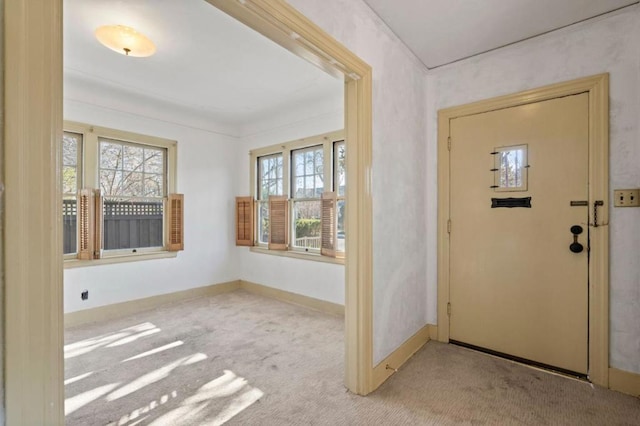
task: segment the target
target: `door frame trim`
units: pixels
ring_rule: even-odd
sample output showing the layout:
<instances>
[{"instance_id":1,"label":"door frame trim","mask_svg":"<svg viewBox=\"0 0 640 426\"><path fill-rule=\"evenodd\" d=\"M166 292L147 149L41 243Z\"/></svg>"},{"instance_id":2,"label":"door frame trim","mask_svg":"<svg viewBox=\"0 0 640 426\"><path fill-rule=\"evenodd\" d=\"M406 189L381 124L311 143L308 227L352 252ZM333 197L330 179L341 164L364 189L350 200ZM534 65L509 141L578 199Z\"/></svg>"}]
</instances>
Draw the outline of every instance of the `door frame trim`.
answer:
<instances>
[{"instance_id":1,"label":"door frame trim","mask_svg":"<svg viewBox=\"0 0 640 426\"><path fill-rule=\"evenodd\" d=\"M461 117L578 94L589 93L589 222L593 221L591 205L597 200L601 200L605 203L598 211L598 224L608 224L609 218L609 75L606 73L556 84L504 96L444 109L438 111L438 302L438 341L449 342L449 317L447 313L450 285L450 243L447 228L450 212L450 160L447 146L450 129L450 120ZM589 362L589 377L592 382L608 388L609 381L609 230L606 226L590 227L589 298L589 346L588 350Z\"/></svg>"},{"instance_id":2,"label":"door frame trim","mask_svg":"<svg viewBox=\"0 0 640 426\"><path fill-rule=\"evenodd\" d=\"M59 162L62 133L62 0L6 0L4 4L3 52L4 91L4 158L0 159L5 164L4 219L4 290L5 326L4 372L6 423L11 424L64 424L63 350L63 290L60 170ZM349 154L347 166L353 175L347 187L347 198L350 205L347 215L349 255L346 260L346 339L345 384L352 392L365 395L373 390L372 215L371 179L372 157L372 68L283 0L208 0L212 4L308 61L345 80L345 127Z\"/></svg>"}]
</instances>

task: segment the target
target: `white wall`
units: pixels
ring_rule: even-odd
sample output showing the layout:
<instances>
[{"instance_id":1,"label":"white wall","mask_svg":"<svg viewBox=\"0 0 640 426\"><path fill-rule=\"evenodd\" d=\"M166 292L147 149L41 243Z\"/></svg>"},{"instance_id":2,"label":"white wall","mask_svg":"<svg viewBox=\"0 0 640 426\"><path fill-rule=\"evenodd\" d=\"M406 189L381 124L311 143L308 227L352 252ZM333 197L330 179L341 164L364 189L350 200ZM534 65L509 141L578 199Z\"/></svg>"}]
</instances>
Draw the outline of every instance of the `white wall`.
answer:
<instances>
[{"instance_id":1,"label":"white wall","mask_svg":"<svg viewBox=\"0 0 640 426\"><path fill-rule=\"evenodd\" d=\"M235 253L238 258L240 279L339 304L344 304L345 290L345 271L343 265L306 260L252 252L247 247L238 247ZM327 104L325 108L316 109L315 114L308 115L306 119L300 119L300 110L288 114L270 118L272 126L276 122L276 127L269 130L263 130L266 123L255 123L250 126L246 126L245 131L250 134L242 139L243 152L239 157L238 168L239 172L237 195L250 195L249 171L251 166L249 154L249 150L343 129L344 125L343 102Z\"/></svg>"},{"instance_id":2,"label":"white wall","mask_svg":"<svg viewBox=\"0 0 640 426\"><path fill-rule=\"evenodd\" d=\"M238 279L234 229L235 211L234 201L236 184L235 177L239 140L207 131L71 100L65 98L64 119L171 139L178 140L177 191L185 194L185 249L174 258L67 269L64 274L64 311L69 312L161 294L230 281ZM81 301L80 292L89 289L89 300Z\"/></svg>"},{"instance_id":3,"label":"white wall","mask_svg":"<svg viewBox=\"0 0 640 426\"><path fill-rule=\"evenodd\" d=\"M426 324L427 301L426 286L426 224L425 219L426 193L421 189L426 181L426 104L424 94L426 82L425 69L389 29L362 0L288 0L292 5L373 67L373 210L374 284L374 363L378 363Z\"/></svg>"},{"instance_id":4,"label":"white wall","mask_svg":"<svg viewBox=\"0 0 640 426\"><path fill-rule=\"evenodd\" d=\"M640 74L640 10L635 6L621 13L580 24L429 72L426 94L428 109L428 158L427 189L428 197L427 228L429 239L427 263L429 272L428 301L428 321L434 324L437 318L436 231L437 204L437 110L444 108L554 83L605 72L610 72L610 188L640 188ZM610 230L611 366L624 370L640 373L640 264L638 258L640 251L640 209L610 208Z\"/></svg>"}]
</instances>

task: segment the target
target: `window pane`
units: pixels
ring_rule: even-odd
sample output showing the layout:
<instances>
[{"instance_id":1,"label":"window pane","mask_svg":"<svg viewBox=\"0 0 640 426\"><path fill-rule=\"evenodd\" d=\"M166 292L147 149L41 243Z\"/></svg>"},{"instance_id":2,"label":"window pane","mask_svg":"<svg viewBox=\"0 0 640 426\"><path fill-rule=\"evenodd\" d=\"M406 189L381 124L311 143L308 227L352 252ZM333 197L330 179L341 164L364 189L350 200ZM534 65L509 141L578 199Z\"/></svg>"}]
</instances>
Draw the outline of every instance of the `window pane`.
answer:
<instances>
[{"instance_id":1,"label":"window pane","mask_svg":"<svg viewBox=\"0 0 640 426\"><path fill-rule=\"evenodd\" d=\"M68 132L63 132L63 166L77 166L78 160L79 146L82 140L82 135Z\"/></svg>"},{"instance_id":2,"label":"window pane","mask_svg":"<svg viewBox=\"0 0 640 426\"><path fill-rule=\"evenodd\" d=\"M82 156L82 148L83 134L63 131L62 152L62 180L63 202L63 254L72 254L77 252L77 217L76 194L82 183L80 180L80 175Z\"/></svg>"},{"instance_id":3,"label":"window pane","mask_svg":"<svg viewBox=\"0 0 640 426\"><path fill-rule=\"evenodd\" d=\"M159 150L149 149L148 148L144 150L144 157L145 173L153 173L164 174L164 164L163 151Z\"/></svg>"},{"instance_id":4,"label":"window pane","mask_svg":"<svg viewBox=\"0 0 640 426\"><path fill-rule=\"evenodd\" d=\"M501 147L494 150L496 152L495 157L495 185L494 189L497 191L527 191L527 177L526 173L527 161L527 145L521 145L519 146Z\"/></svg>"},{"instance_id":5,"label":"window pane","mask_svg":"<svg viewBox=\"0 0 640 426\"><path fill-rule=\"evenodd\" d=\"M100 144L100 167L110 169L120 169L122 166L122 146L118 144L101 141Z\"/></svg>"},{"instance_id":6,"label":"window pane","mask_svg":"<svg viewBox=\"0 0 640 426\"><path fill-rule=\"evenodd\" d=\"M104 227L103 231L104 239L104 250L132 249L163 246L163 200L153 201L145 201L125 199L116 197L104 197Z\"/></svg>"},{"instance_id":7,"label":"window pane","mask_svg":"<svg viewBox=\"0 0 640 426\"><path fill-rule=\"evenodd\" d=\"M258 199L263 200L268 200L269 195L283 195L282 180L282 169L283 165L281 153L258 158Z\"/></svg>"},{"instance_id":8,"label":"window pane","mask_svg":"<svg viewBox=\"0 0 640 426\"><path fill-rule=\"evenodd\" d=\"M294 198L320 198L322 194L324 185L323 180L324 176L323 163L323 146L316 146L293 151L292 155L294 167L292 179L293 188L292 193Z\"/></svg>"},{"instance_id":9,"label":"window pane","mask_svg":"<svg viewBox=\"0 0 640 426\"><path fill-rule=\"evenodd\" d=\"M344 253L346 247L345 242L345 237L346 237L344 224L346 215L345 208L346 204L344 199L339 199L337 202L337 227L336 250Z\"/></svg>"},{"instance_id":10,"label":"window pane","mask_svg":"<svg viewBox=\"0 0 640 426\"><path fill-rule=\"evenodd\" d=\"M304 188L305 186L304 196L308 198L310 198L314 197L314 186L315 188L314 182L315 178L312 174L311 176L306 176L305 179L305 183Z\"/></svg>"},{"instance_id":11,"label":"window pane","mask_svg":"<svg viewBox=\"0 0 640 426\"><path fill-rule=\"evenodd\" d=\"M63 166L62 174L63 182L63 193L67 194L71 194L76 193L78 188L77 175L77 168L74 166Z\"/></svg>"},{"instance_id":12,"label":"window pane","mask_svg":"<svg viewBox=\"0 0 640 426\"><path fill-rule=\"evenodd\" d=\"M101 190L105 196L121 196L141 198L161 198L165 196L166 168L166 149L149 147L105 139L100 139L100 169L99 173Z\"/></svg>"},{"instance_id":13,"label":"window pane","mask_svg":"<svg viewBox=\"0 0 640 426\"><path fill-rule=\"evenodd\" d=\"M143 156L143 149L140 147L136 147L127 145L123 145L123 170L128 171L137 171L142 172L143 170L144 157Z\"/></svg>"},{"instance_id":14,"label":"window pane","mask_svg":"<svg viewBox=\"0 0 640 426\"><path fill-rule=\"evenodd\" d=\"M305 165L305 175L310 175L314 174L314 161L313 152L309 151L307 152L306 152L304 157Z\"/></svg>"},{"instance_id":15,"label":"window pane","mask_svg":"<svg viewBox=\"0 0 640 426\"><path fill-rule=\"evenodd\" d=\"M321 201L295 201L294 206L294 246L307 249L320 249L321 227Z\"/></svg>"},{"instance_id":16,"label":"window pane","mask_svg":"<svg viewBox=\"0 0 640 426\"><path fill-rule=\"evenodd\" d=\"M268 243L269 221L269 217L268 202L264 201L259 203L258 208L258 234L259 242L266 244Z\"/></svg>"},{"instance_id":17,"label":"window pane","mask_svg":"<svg viewBox=\"0 0 640 426\"><path fill-rule=\"evenodd\" d=\"M163 188L163 176L159 174L146 174L144 182L144 197L162 197L164 193Z\"/></svg>"},{"instance_id":18,"label":"window pane","mask_svg":"<svg viewBox=\"0 0 640 426\"><path fill-rule=\"evenodd\" d=\"M77 209L76 196L65 196L63 200L63 254L69 254L76 253L77 249Z\"/></svg>"},{"instance_id":19,"label":"window pane","mask_svg":"<svg viewBox=\"0 0 640 426\"><path fill-rule=\"evenodd\" d=\"M336 142L334 145L334 169L335 173L334 180L334 191L336 191L339 196L344 196L346 187L346 147L344 142Z\"/></svg>"}]
</instances>

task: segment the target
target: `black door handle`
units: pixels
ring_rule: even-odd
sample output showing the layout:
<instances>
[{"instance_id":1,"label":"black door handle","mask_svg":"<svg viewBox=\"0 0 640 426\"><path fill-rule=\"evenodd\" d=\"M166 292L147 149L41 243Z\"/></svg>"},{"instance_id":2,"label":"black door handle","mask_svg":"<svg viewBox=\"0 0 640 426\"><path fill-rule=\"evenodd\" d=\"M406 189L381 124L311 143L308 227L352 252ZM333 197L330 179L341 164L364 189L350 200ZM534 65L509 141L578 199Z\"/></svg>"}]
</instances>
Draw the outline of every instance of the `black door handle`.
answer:
<instances>
[{"instance_id":1,"label":"black door handle","mask_svg":"<svg viewBox=\"0 0 640 426\"><path fill-rule=\"evenodd\" d=\"M576 253L581 253L584 249L583 245L582 244L578 242L578 235L580 235L583 231L583 227L579 225L575 225L570 228L570 231L573 235L573 243L569 245L571 246L569 248L571 252Z\"/></svg>"}]
</instances>

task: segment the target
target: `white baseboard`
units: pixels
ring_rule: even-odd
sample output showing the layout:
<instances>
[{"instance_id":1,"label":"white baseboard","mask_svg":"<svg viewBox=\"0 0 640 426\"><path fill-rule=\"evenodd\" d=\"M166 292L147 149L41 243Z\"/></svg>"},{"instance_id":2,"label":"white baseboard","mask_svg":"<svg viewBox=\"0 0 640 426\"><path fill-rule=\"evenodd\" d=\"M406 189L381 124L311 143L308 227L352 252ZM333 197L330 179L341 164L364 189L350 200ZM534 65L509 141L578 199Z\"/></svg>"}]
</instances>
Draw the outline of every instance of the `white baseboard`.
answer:
<instances>
[{"instance_id":1,"label":"white baseboard","mask_svg":"<svg viewBox=\"0 0 640 426\"><path fill-rule=\"evenodd\" d=\"M65 328L89 323L109 320L156 308L160 306L185 300L216 295L237 290L241 288L252 293L298 305L330 314L344 316L344 306L318 299L246 281L238 280L234 281L165 294L108 305L68 313L64 315Z\"/></svg>"},{"instance_id":2,"label":"white baseboard","mask_svg":"<svg viewBox=\"0 0 640 426\"><path fill-rule=\"evenodd\" d=\"M437 326L431 325L426 325L417 332L375 367L373 373L373 389L376 389L393 374L421 348L430 340L430 336L433 335L435 326L435 334L437 337Z\"/></svg>"},{"instance_id":3,"label":"white baseboard","mask_svg":"<svg viewBox=\"0 0 640 426\"><path fill-rule=\"evenodd\" d=\"M267 286L242 280L240 280L240 288L256 294L294 304L303 306L308 308L335 315L344 316L345 309L343 305L338 304L310 297L290 292Z\"/></svg>"},{"instance_id":4,"label":"white baseboard","mask_svg":"<svg viewBox=\"0 0 640 426\"><path fill-rule=\"evenodd\" d=\"M638 397L640 397L640 374L620 370L613 368L609 368L609 385L610 389L631 395Z\"/></svg>"},{"instance_id":5,"label":"white baseboard","mask_svg":"<svg viewBox=\"0 0 640 426\"><path fill-rule=\"evenodd\" d=\"M83 324L118 318L179 301L220 294L236 290L240 288L240 281L234 281L196 288L134 300L67 313L64 316L64 323L65 327L70 327Z\"/></svg>"}]
</instances>

